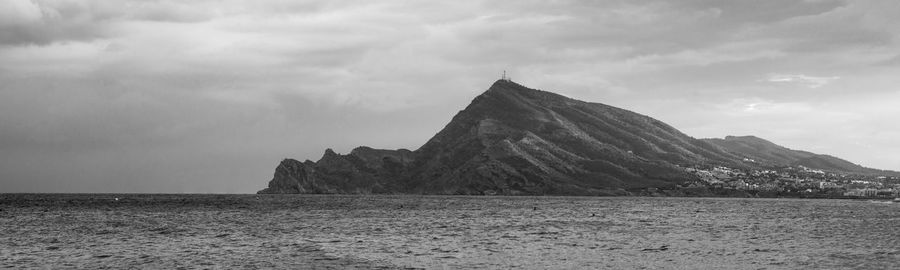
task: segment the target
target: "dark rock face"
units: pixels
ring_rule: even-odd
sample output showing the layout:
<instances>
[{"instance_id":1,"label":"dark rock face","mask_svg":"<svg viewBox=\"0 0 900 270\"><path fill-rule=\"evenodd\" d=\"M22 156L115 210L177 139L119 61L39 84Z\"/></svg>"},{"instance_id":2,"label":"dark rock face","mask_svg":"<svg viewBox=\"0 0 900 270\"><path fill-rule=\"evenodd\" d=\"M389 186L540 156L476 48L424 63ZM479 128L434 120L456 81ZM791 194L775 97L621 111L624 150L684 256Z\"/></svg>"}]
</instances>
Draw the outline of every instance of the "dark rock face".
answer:
<instances>
[{"instance_id":1,"label":"dark rock face","mask_svg":"<svg viewBox=\"0 0 900 270\"><path fill-rule=\"evenodd\" d=\"M439 132L418 150L382 150L360 147L345 155L339 155L329 149L319 161L302 163L289 159L282 162L269 186L259 193L405 193L430 194L578 195L606 195L624 194L626 189L672 186L696 178L682 170L683 166L725 166L742 168L755 165L741 161L744 157L727 145L714 140L698 140L684 134L669 125L644 115L602 104L576 100L552 93L528 88L510 81L499 80L461 111Z\"/></svg>"},{"instance_id":2,"label":"dark rock face","mask_svg":"<svg viewBox=\"0 0 900 270\"><path fill-rule=\"evenodd\" d=\"M387 180L397 179L405 174L407 165L414 157L414 153L406 149L394 150L382 150L365 147L358 147L347 155L339 155L330 149L326 150L322 158L316 162L309 161L301 162L291 159L284 159L276 169L273 179L269 182L269 186L257 193L304 193L323 194L346 193L388 193L397 192L396 186L391 186Z\"/></svg>"}]
</instances>

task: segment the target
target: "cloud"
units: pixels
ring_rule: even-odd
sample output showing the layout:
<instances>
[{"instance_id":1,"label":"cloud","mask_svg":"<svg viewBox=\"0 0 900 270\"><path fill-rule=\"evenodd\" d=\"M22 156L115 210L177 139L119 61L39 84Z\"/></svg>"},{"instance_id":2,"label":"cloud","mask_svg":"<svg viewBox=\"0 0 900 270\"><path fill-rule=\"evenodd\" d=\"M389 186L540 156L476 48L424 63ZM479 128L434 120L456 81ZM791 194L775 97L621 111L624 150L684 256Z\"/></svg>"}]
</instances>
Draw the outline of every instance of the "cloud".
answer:
<instances>
[{"instance_id":1,"label":"cloud","mask_svg":"<svg viewBox=\"0 0 900 270\"><path fill-rule=\"evenodd\" d=\"M735 128L750 134L761 123L773 130L792 123L777 116L787 114L830 114L821 104L842 104L855 99L853 107L896 90L899 15L896 1L704 1L639 0L635 1L454 1L421 3L405 1L172 1L0 0L0 150L3 167L0 179L44 178L48 187L64 179L93 183L91 179L142 179L143 183L190 177L183 188L200 192L211 183L227 178L244 192L252 192L270 173L272 162L284 157L317 158L325 147L348 150L356 145L417 148L506 69L517 82L579 98L618 106L653 115L707 137ZM787 91L758 81L820 89L814 97L806 91ZM824 125L803 124L788 128L796 138ZM237 176L219 170L225 163L230 168L251 168ZM140 169L131 163L152 164L157 169ZM41 161L59 165L41 172ZM843 78L807 74L840 74ZM867 135L860 133L856 141L864 141ZM831 138L840 143L840 133Z\"/></svg>"},{"instance_id":2,"label":"cloud","mask_svg":"<svg viewBox=\"0 0 900 270\"><path fill-rule=\"evenodd\" d=\"M792 83L801 85L805 86L809 88L816 88L824 86L828 84L833 81L840 79L841 78L836 76L828 77L820 77L810 76L799 74L795 75L791 74L771 74L765 80L769 82L782 83Z\"/></svg>"},{"instance_id":3,"label":"cloud","mask_svg":"<svg viewBox=\"0 0 900 270\"><path fill-rule=\"evenodd\" d=\"M807 102L789 102L777 101L770 99L754 97L756 98L740 98L714 105L715 110L721 112L726 113L734 117L782 117L785 115L800 115L809 113L815 110L815 106Z\"/></svg>"},{"instance_id":4,"label":"cloud","mask_svg":"<svg viewBox=\"0 0 900 270\"><path fill-rule=\"evenodd\" d=\"M39 6L30 0L9 0L7 1L0 2L0 25L6 26L27 24L39 21L43 15Z\"/></svg>"},{"instance_id":5,"label":"cloud","mask_svg":"<svg viewBox=\"0 0 900 270\"><path fill-rule=\"evenodd\" d=\"M215 15L211 3L199 3L194 5L170 1L138 1L134 0L112 1L88 1L66 0L46 1L10 0L0 2L0 45L45 45L57 42L84 41L114 37L118 35L117 30L128 30L119 28L121 23L135 21L147 21L177 23L191 23L209 20Z\"/></svg>"}]
</instances>

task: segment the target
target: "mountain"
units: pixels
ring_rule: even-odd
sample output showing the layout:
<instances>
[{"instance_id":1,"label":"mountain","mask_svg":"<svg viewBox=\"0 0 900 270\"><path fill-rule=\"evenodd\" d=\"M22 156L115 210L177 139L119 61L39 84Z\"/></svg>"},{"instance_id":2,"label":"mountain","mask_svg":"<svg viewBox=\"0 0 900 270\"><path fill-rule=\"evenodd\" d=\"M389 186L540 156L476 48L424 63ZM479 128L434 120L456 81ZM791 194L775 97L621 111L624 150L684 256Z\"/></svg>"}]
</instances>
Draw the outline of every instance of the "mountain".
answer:
<instances>
[{"instance_id":1,"label":"mountain","mask_svg":"<svg viewBox=\"0 0 900 270\"><path fill-rule=\"evenodd\" d=\"M552 93L531 89L509 81L502 80L497 82L454 117L447 126L416 151L418 155L410 168L406 186L414 187L411 191L417 193L462 194L480 194L486 191L504 194L585 194L605 193L610 190L670 185L691 178L676 166L703 163L727 163L737 157L722 152L707 143L692 138L653 118L602 104L583 102Z\"/></svg>"},{"instance_id":2,"label":"mountain","mask_svg":"<svg viewBox=\"0 0 900 270\"><path fill-rule=\"evenodd\" d=\"M824 156L787 149L757 138L714 140L695 139L656 119L630 111L602 104L580 101L549 92L528 88L508 80L499 80L454 116L446 126L417 150L383 150L360 147L343 156L328 149L320 160L300 162L292 159L282 161L268 187L258 193L404 193L429 194L574 195L606 195L627 194L626 190L656 187L670 187L683 182L695 180L696 176L685 171L685 167L725 166L735 168L755 168L763 165L743 160L748 157L775 164L826 164L830 166L846 165Z\"/></svg>"},{"instance_id":3,"label":"mountain","mask_svg":"<svg viewBox=\"0 0 900 270\"><path fill-rule=\"evenodd\" d=\"M812 153L804 151L789 149L778 145L766 140L753 136L728 136L723 139L715 138L702 140L722 148L729 152L744 158L750 159L762 166L766 167L779 166L800 166L827 171L837 172L880 175L900 175L900 173L863 167L863 166L832 156Z\"/></svg>"}]
</instances>

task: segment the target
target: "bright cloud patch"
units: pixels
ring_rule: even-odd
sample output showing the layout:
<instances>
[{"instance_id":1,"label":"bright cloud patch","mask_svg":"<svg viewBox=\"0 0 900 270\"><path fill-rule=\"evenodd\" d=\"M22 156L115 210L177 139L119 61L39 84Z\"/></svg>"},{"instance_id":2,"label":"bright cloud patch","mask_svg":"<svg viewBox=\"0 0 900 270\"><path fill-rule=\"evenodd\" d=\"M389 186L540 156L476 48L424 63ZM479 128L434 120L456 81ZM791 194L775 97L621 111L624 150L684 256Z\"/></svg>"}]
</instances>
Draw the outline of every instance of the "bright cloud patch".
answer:
<instances>
[{"instance_id":1,"label":"bright cloud patch","mask_svg":"<svg viewBox=\"0 0 900 270\"><path fill-rule=\"evenodd\" d=\"M803 75L781 74L771 74L765 81L780 83L794 83L802 85L811 88L816 88L824 86L831 82L840 78L836 76L830 77L819 77Z\"/></svg>"}]
</instances>

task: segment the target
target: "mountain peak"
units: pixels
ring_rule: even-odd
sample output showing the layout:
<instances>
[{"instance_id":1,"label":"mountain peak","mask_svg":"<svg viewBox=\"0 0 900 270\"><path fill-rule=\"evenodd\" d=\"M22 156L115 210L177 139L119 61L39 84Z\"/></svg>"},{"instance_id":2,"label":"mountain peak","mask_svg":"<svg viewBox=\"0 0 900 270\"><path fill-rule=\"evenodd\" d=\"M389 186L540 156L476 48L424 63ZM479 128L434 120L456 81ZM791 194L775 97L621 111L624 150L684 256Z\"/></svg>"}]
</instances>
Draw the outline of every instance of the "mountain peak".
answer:
<instances>
[{"instance_id":1,"label":"mountain peak","mask_svg":"<svg viewBox=\"0 0 900 270\"><path fill-rule=\"evenodd\" d=\"M506 101L503 99L520 99L526 97L522 94L527 94L527 92L536 90L528 88L513 82L506 80L498 80L490 86L487 90L473 100L472 104L482 101L490 100L491 101Z\"/></svg>"},{"instance_id":2,"label":"mountain peak","mask_svg":"<svg viewBox=\"0 0 900 270\"><path fill-rule=\"evenodd\" d=\"M523 89L530 89L520 84L514 82L510 80L501 79L496 81L491 85L491 86L488 91L496 89L514 89L518 88Z\"/></svg>"},{"instance_id":3,"label":"mountain peak","mask_svg":"<svg viewBox=\"0 0 900 270\"><path fill-rule=\"evenodd\" d=\"M516 97L534 100L553 101L559 102L568 101L577 101L568 97L555 93L541 90L528 87L512 81L510 80L505 80L501 79L494 82L489 89L481 95L516 95Z\"/></svg>"}]
</instances>

